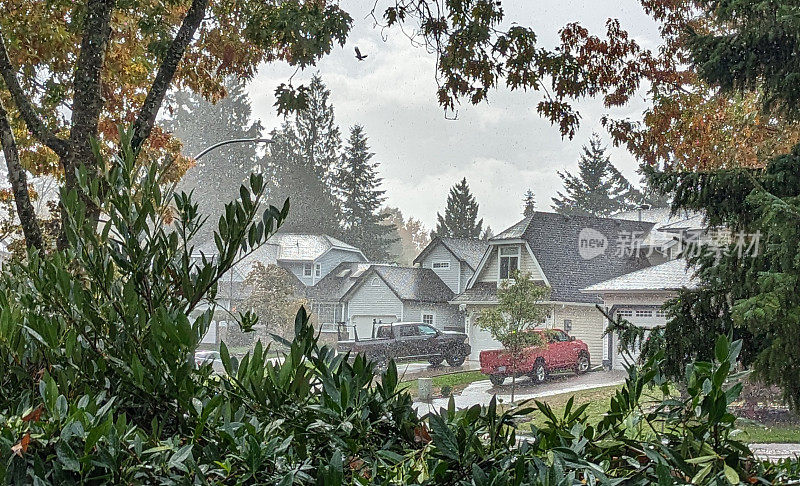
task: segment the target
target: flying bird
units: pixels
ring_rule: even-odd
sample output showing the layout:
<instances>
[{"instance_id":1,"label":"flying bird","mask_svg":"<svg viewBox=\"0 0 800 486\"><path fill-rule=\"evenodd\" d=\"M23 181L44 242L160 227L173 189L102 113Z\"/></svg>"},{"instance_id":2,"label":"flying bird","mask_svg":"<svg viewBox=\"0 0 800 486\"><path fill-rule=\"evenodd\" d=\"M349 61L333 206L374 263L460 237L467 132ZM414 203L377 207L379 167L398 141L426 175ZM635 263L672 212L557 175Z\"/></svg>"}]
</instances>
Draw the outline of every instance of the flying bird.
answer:
<instances>
[{"instance_id":1,"label":"flying bird","mask_svg":"<svg viewBox=\"0 0 800 486\"><path fill-rule=\"evenodd\" d=\"M361 53L360 49L356 46L355 48L356 58L359 60L357 61L362 61L368 56Z\"/></svg>"}]
</instances>

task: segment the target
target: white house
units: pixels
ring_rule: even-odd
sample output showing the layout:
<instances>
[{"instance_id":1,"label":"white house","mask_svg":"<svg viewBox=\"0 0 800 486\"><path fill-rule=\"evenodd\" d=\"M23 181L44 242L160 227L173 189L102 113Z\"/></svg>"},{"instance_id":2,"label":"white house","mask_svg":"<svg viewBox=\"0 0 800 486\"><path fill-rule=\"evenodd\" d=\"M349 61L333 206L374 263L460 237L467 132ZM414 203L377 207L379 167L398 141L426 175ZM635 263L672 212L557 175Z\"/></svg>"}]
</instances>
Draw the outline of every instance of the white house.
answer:
<instances>
[{"instance_id":1,"label":"white house","mask_svg":"<svg viewBox=\"0 0 800 486\"><path fill-rule=\"evenodd\" d=\"M489 245L473 276L468 282L465 290L450 302L465 310L465 326L472 348L470 359L477 359L481 350L500 347L499 343L475 323L481 308L497 304L496 292L500 282L510 278L515 270L530 273L534 279L551 288L550 315L545 324L551 327L561 328L588 344L593 364L600 364L603 354L604 318L595 306L602 302L598 296L580 292L584 287L650 266L650 262L632 251L631 236L648 234L653 226L653 222L589 217L566 216L554 213L536 212L489 240Z\"/></svg>"},{"instance_id":2,"label":"white house","mask_svg":"<svg viewBox=\"0 0 800 486\"><path fill-rule=\"evenodd\" d=\"M479 239L444 237L435 237L420 253L415 259L413 263L425 268L432 269L455 294L460 294L466 287L469 280L474 274L488 246L487 241Z\"/></svg>"}]
</instances>

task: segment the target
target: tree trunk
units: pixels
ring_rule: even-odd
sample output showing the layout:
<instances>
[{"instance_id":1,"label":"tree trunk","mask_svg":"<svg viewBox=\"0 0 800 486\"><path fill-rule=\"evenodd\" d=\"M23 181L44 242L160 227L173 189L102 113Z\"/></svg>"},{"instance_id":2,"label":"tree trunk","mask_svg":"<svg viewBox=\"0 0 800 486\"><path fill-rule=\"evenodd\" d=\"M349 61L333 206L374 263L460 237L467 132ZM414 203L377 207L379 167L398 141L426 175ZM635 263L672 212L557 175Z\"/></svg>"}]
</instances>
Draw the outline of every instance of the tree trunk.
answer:
<instances>
[{"instance_id":1,"label":"tree trunk","mask_svg":"<svg viewBox=\"0 0 800 486\"><path fill-rule=\"evenodd\" d=\"M5 109L0 100L0 141L6 162L8 173L8 179L11 185L17 211L28 249L42 249L43 243L41 231L35 211L30 199L26 172L21 165L15 139Z\"/></svg>"}]
</instances>

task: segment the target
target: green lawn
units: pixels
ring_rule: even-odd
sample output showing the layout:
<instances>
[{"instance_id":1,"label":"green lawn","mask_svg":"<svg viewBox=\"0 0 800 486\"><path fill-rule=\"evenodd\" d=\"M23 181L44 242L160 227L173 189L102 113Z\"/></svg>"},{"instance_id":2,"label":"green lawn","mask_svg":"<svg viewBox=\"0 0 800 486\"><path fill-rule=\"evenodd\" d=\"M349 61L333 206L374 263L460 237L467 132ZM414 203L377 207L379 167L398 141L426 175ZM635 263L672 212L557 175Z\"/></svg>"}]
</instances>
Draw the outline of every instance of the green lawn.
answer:
<instances>
[{"instance_id":1,"label":"green lawn","mask_svg":"<svg viewBox=\"0 0 800 486\"><path fill-rule=\"evenodd\" d=\"M443 387L448 387L456 393L472 382L489 379L479 371L465 371L460 372L444 374L432 377L432 383L434 396L440 394ZM400 382L399 388L407 390L413 396L418 395L417 379Z\"/></svg>"},{"instance_id":2,"label":"green lawn","mask_svg":"<svg viewBox=\"0 0 800 486\"><path fill-rule=\"evenodd\" d=\"M590 390L544 397L538 400L550 405L557 416L562 416L566 404L570 397L574 397L573 409L577 406L588 403L589 405L586 410L590 423L598 423L602 418L602 414L607 412L611 397L621 386L610 386ZM792 443L800 443L800 426L794 425L767 427L752 423L741 423L738 438L747 443L775 442ZM528 424L541 425L544 421L541 413L535 412ZM655 391L652 398L657 401L661 398L661 391Z\"/></svg>"}]
</instances>

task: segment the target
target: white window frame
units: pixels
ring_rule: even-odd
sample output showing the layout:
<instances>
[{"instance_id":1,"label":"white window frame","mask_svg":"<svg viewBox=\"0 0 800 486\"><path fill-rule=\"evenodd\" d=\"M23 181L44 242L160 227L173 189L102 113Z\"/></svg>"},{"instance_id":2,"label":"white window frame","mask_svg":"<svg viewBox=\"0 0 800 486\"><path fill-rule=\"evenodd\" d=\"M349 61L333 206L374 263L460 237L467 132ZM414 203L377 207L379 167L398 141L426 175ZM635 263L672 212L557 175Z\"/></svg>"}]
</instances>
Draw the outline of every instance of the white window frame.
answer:
<instances>
[{"instance_id":1,"label":"white window frame","mask_svg":"<svg viewBox=\"0 0 800 486\"><path fill-rule=\"evenodd\" d=\"M652 318L653 316L653 311L651 310L645 310L639 309L635 311L635 317L640 318Z\"/></svg>"},{"instance_id":2,"label":"white window frame","mask_svg":"<svg viewBox=\"0 0 800 486\"><path fill-rule=\"evenodd\" d=\"M629 309L620 309L615 312L615 317L633 317L633 310Z\"/></svg>"},{"instance_id":3,"label":"white window frame","mask_svg":"<svg viewBox=\"0 0 800 486\"><path fill-rule=\"evenodd\" d=\"M319 263L315 263L314 266L314 273L316 277L320 277L321 275L321 264Z\"/></svg>"},{"instance_id":4,"label":"white window frame","mask_svg":"<svg viewBox=\"0 0 800 486\"><path fill-rule=\"evenodd\" d=\"M423 312L421 315L421 323L429 325L435 328L436 327L435 323L436 321L435 312ZM429 316L430 316L431 320L432 321L428 322L424 319Z\"/></svg>"},{"instance_id":5,"label":"white window frame","mask_svg":"<svg viewBox=\"0 0 800 486\"><path fill-rule=\"evenodd\" d=\"M450 269L450 262L448 261L436 261L432 263L432 268L436 270L437 269Z\"/></svg>"},{"instance_id":6,"label":"white window frame","mask_svg":"<svg viewBox=\"0 0 800 486\"><path fill-rule=\"evenodd\" d=\"M506 245L498 247L498 281L506 280L511 278L510 275L514 271L510 270L510 264L509 267L509 274L504 278L501 273L502 271L502 258L517 258L517 264L515 270L517 271L521 269L521 249L520 245ZM511 253L503 254L503 250L514 250L516 253Z\"/></svg>"},{"instance_id":7,"label":"white window frame","mask_svg":"<svg viewBox=\"0 0 800 486\"><path fill-rule=\"evenodd\" d=\"M312 275L312 264L310 263L304 263L303 266L303 276L306 277L311 277Z\"/></svg>"},{"instance_id":8,"label":"white window frame","mask_svg":"<svg viewBox=\"0 0 800 486\"><path fill-rule=\"evenodd\" d=\"M662 309L660 309L655 311L655 317L662 318L666 317L666 311Z\"/></svg>"}]
</instances>

